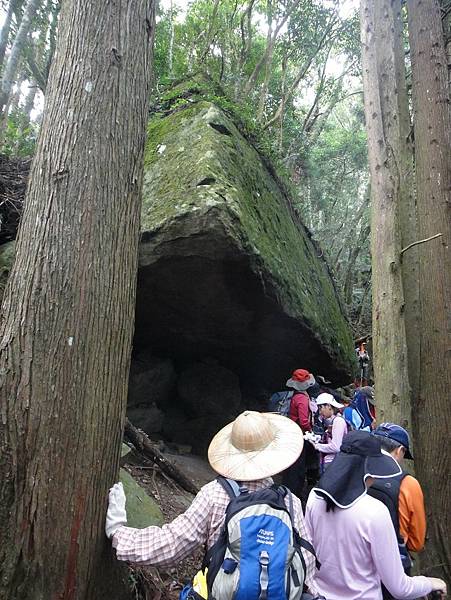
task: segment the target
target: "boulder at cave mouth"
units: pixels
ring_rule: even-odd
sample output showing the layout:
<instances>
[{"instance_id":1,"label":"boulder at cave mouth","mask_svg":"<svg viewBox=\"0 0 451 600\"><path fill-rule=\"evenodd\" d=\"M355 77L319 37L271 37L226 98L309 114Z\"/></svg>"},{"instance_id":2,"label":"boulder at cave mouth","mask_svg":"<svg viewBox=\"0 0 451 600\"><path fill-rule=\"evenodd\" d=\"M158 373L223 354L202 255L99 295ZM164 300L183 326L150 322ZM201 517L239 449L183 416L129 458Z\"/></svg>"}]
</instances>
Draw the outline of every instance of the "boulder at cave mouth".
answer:
<instances>
[{"instance_id":1,"label":"boulder at cave mouth","mask_svg":"<svg viewBox=\"0 0 451 600\"><path fill-rule=\"evenodd\" d=\"M285 188L267 160L261 156L234 116L205 95L205 87L196 80L183 84L170 93L164 111L154 116L149 123L145 162L135 338L135 349L151 344L154 354L171 357L176 363L186 363L210 357L237 374L243 387L272 390L281 388L293 368L302 367L325 374L337 384L346 381L352 369L353 347L351 335L326 263L294 208Z\"/></svg>"}]
</instances>

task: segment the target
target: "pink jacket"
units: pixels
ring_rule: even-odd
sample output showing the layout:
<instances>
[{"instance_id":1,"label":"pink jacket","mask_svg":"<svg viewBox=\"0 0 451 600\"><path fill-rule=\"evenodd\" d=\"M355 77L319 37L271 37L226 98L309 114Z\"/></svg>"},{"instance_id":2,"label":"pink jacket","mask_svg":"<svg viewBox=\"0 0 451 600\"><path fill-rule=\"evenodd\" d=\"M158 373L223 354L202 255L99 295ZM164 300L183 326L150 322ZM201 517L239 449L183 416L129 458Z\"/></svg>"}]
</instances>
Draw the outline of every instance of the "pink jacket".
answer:
<instances>
[{"instance_id":1,"label":"pink jacket","mask_svg":"<svg viewBox=\"0 0 451 600\"><path fill-rule=\"evenodd\" d=\"M321 452L324 458L324 463L328 463L332 462L336 455L340 450L343 438L347 432L347 425L345 419L340 415L336 415L332 424L332 430L328 443L315 443L315 449Z\"/></svg>"}]
</instances>

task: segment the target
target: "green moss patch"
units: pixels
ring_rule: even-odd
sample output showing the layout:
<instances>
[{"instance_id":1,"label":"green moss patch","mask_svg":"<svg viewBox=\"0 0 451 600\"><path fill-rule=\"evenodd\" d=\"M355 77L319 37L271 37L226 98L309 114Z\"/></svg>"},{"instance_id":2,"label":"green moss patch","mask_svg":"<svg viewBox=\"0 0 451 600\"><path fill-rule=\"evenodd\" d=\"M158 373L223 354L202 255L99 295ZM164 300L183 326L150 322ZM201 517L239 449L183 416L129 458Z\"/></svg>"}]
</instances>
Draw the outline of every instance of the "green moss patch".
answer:
<instances>
[{"instance_id":1,"label":"green moss patch","mask_svg":"<svg viewBox=\"0 0 451 600\"><path fill-rule=\"evenodd\" d=\"M162 512L156 502L151 498L147 494L138 484L128 472L124 469L120 469L120 480L123 485L126 497L127 525L131 527L142 528L152 525L161 526L164 521Z\"/></svg>"}]
</instances>

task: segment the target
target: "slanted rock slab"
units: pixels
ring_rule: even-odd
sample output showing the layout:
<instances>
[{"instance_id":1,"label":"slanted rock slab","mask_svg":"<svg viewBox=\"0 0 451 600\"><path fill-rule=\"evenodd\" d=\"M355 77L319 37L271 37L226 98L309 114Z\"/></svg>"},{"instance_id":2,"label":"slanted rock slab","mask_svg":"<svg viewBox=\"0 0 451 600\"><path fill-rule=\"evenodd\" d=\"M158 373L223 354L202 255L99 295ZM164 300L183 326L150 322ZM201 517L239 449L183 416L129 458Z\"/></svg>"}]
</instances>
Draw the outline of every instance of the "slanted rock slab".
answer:
<instances>
[{"instance_id":1,"label":"slanted rock slab","mask_svg":"<svg viewBox=\"0 0 451 600\"><path fill-rule=\"evenodd\" d=\"M266 159L261 156L235 117L216 103L196 80L173 91L164 113L152 117L149 125L145 165L136 319L135 347L150 345L157 355L168 356L178 365L210 357L237 375L242 386L252 389L280 390L293 368L302 367L325 374L337 384L345 381L352 370L353 354L352 338L326 263L294 209L285 188Z\"/></svg>"}]
</instances>

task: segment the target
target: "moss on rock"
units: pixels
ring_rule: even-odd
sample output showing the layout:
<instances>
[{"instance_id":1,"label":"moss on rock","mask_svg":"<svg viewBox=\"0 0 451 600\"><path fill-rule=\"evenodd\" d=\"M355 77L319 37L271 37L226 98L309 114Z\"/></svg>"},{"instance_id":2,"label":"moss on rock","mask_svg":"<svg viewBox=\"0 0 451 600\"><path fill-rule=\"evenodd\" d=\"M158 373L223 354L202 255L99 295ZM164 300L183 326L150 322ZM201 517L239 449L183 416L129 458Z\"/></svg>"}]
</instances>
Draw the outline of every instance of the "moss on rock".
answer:
<instances>
[{"instance_id":1,"label":"moss on rock","mask_svg":"<svg viewBox=\"0 0 451 600\"><path fill-rule=\"evenodd\" d=\"M127 524L131 527L142 528L152 525L161 525L164 521L163 515L158 505L139 485L125 469L120 469L120 480L123 485L126 497Z\"/></svg>"},{"instance_id":2,"label":"moss on rock","mask_svg":"<svg viewBox=\"0 0 451 600\"><path fill-rule=\"evenodd\" d=\"M328 353L338 368L348 372L352 369L353 347L350 330L344 316L327 266L292 206L285 187L268 167L268 162L260 156L254 145L243 135L232 114L200 95L201 86L195 88L196 83L187 82L172 93L171 100L174 111L164 115L155 115L149 124L146 150L142 218L142 230L152 237L176 224L191 222L191 233L195 233L195 223L205 224L211 211L235 244L251 257L253 268L266 284L275 290L280 304L288 315L302 322ZM177 93L188 103L177 107ZM191 97L187 97L186 91L194 88L197 92Z\"/></svg>"}]
</instances>

